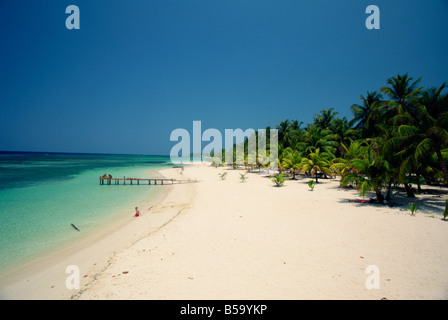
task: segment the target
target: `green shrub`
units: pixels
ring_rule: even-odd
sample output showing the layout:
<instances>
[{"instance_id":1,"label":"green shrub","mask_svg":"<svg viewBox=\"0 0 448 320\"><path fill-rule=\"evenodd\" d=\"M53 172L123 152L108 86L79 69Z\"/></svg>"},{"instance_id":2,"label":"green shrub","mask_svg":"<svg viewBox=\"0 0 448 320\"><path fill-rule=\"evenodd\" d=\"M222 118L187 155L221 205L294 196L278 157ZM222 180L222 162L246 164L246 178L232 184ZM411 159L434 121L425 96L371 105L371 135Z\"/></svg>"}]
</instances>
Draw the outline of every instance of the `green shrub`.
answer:
<instances>
[{"instance_id":1,"label":"green shrub","mask_svg":"<svg viewBox=\"0 0 448 320\"><path fill-rule=\"evenodd\" d=\"M308 183L309 188L310 186L311 191L313 191L315 186L315 181L311 179L310 179Z\"/></svg>"},{"instance_id":2,"label":"green shrub","mask_svg":"<svg viewBox=\"0 0 448 320\"><path fill-rule=\"evenodd\" d=\"M281 187L284 183L285 179L285 175L282 173L283 174L278 174L278 175L270 179L274 182L273 183L278 187Z\"/></svg>"},{"instance_id":3,"label":"green shrub","mask_svg":"<svg viewBox=\"0 0 448 320\"><path fill-rule=\"evenodd\" d=\"M227 174L227 172L222 172L224 173L220 173L218 174L222 181L223 180L224 180Z\"/></svg>"},{"instance_id":4,"label":"green shrub","mask_svg":"<svg viewBox=\"0 0 448 320\"><path fill-rule=\"evenodd\" d=\"M408 208L411 212L411 216L414 216L415 214L419 208L419 207L416 203L412 202L413 203L409 203Z\"/></svg>"}]
</instances>

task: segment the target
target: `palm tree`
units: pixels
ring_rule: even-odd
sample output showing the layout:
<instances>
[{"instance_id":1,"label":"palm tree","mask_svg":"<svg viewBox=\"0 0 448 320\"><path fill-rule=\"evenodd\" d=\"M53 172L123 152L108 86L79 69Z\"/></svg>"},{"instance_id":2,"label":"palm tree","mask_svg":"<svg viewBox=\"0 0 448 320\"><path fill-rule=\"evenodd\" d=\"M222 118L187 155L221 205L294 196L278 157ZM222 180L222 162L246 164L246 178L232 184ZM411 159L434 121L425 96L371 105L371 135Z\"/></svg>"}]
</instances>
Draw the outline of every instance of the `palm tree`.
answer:
<instances>
[{"instance_id":1,"label":"palm tree","mask_svg":"<svg viewBox=\"0 0 448 320\"><path fill-rule=\"evenodd\" d=\"M387 121L395 116L394 115L408 113L413 115L415 112L417 101L421 93L422 87L417 87L421 80L420 78L413 82L413 78L408 76L407 74L403 75L398 74L397 76L388 79L388 85L380 89L380 90L390 98L389 103L384 104L385 110L385 121Z\"/></svg>"},{"instance_id":2,"label":"palm tree","mask_svg":"<svg viewBox=\"0 0 448 320\"><path fill-rule=\"evenodd\" d=\"M315 176L315 180L318 184L318 173L321 172L325 174L330 174L330 165L331 167L330 161L331 155L326 152L321 152L318 147L314 152L312 152L306 157L302 159L301 164L302 170L313 173Z\"/></svg>"},{"instance_id":3,"label":"palm tree","mask_svg":"<svg viewBox=\"0 0 448 320\"><path fill-rule=\"evenodd\" d=\"M324 151L329 154L334 154L339 146L338 142L336 141L337 137L331 130L322 128L318 125L308 125L308 127L303 134L300 142L295 145L299 150L303 151L307 154L313 152L317 149Z\"/></svg>"},{"instance_id":4,"label":"palm tree","mask_svg":"<svg viewBox=\"0 0 448 320\"><path fill-rule=\"evenodd\" d=\"M303 123L304 122L300 122L297 120L293 120L290 125L290 129L294 131L299 131L301 130L301 126Z\"/></svg>"},{"instance_id":5,"label":"palm tree","mask_svg":"<svg viewBox=\"0 0 448 320\"><path fill-rule=\"evenodd\" d=\"M423 91L413 116L408 113L400 114L395 117L400 124L397 129L398 134L395 140L395 145L400 145L401 149L400 152L406 156L406 160L402 168L416 167L423 161L435 153L445 180L445 184L448 184L448 170L447 165L442 155L442 150L448 146L448 94L441 94L446 87L445 83L439 88L432 88Z\"/></svg>"},{"instance_id":6,"label":"palm tree","mask_svg":"<svg viewBox=\"0 0 448 320\"><path fill-rule=\"evenodd\" d=\"M262 167L270 167L271 165L271 163L270 154L268 150L266 154L262 153L258 154L256 161L260 171ZM272 163L272 167L273 166L276 164ZM278 163L277 164L278 166Z\"/></svg>"},{"instance_id":7,"label":"palm tree","mask_svg":"<svg viewBox=\"0 0 448 320\"><path fill-rule=\"evenodd\" d=\"M344 151L344 158L336 158L332 159L331 164L330 170L338 174L343 178L348 174L353 172L353 171L349 164L351 160L362 158L366 155L368 147L366 140L360 140L356 141L352 141L348 147L342 144Z\"/></svg>"},{"instance_id":8,"label":"palm tree","mask_svg":"<svg viewBox=\"0 0 448 320\"><path fill-rule=\"evenodd\" d=\"M289 127L286 132L286 133L283 138L283 143L285 147L291 147L296 145L296 144L300 139L302 132L301 125L304 123L297 120L294 120L290 122Z\"/></svg>"},{"instance_id":9,"label":"palm tree","mask_svg":"<svg viewBox=\"0 0 448 320\"><path fill-rule=\"evenodd\" d=\"M363 157L367 153L368 145L367 141L364 139L363 139L351 142L349 146L347 148L343 143L344 153L344 158L348 160L349 161L354 159Z\"/></svg>"},{"instance_id":10,"label":"palm tree","mask_svg":"<svg viewBox=\"0 0 448 320\"><path fill-rule=\"evenodd\" d=\"M245 163L245 159L244 144L241 149L239 146L238 148L236 143L234 143L232 153L233 162L232 163L234 169L237 169L240 164L244 164Z\"/></svg>"},{"instance_id":11,"label":"palm tree","mask_svg":"<svg viewBox=\"0 0 448 320\"><path fill-rule=\"evenodd\" d=\"M291 148L286 148L283 153L282 166L283 169L288 169L292 170L293 176L292 180L296 180L295 179L296 172L300 171L302 158L300 152Z\"/></svg>"},{"instance_id":12,"label":"palm tree","mask_svg":"<svg viewBox=\"0 0 448 320\"><path fill-rule=\"evenodd\" d=\"M410 174L409 170L405 172L400 169L403 167L404 160L403 155L394 148L392 143L396 137L395 128L382 123L376 127L381 130L382 134L376 137L369 139L370 145L374 148L376 153L381 156L382 159L387 162L388 169L385 173L385 180L387 185L386 200L391 200L392 196L392 188L394 184L403 183L405 187L408 197L416 197L409 183L408 179L406 179L405 174Z\"/></svg>"},{"instance_id":13,"label":"palm tree","mask_svg":"<svg viewBox=\"0 0 448 320\"><path fill-rule=\"evenodd\" d=\"M396 77L389 78L387 86L381 88L381 91L387 95L390 99L387 104L383 104L383 126L390 126L397 127L401 125L406 124L409 119L417 119L418 104L419 106L418 100L421 95L422 87L418 87L421 80L420 78L415 81L410 77L407 74L403 75L398 74ZM405 187L408 196L413 197L415 196L409 183L408 184L408 179L401 179ZM409 178L411 176L411 172L407 172ZM386 132L391 129L386 127L385 132ZM393 131L396 128L392 128Z\"/></svg>"},{"instance_id":14,"label":"palm tree","mask_svg":"<svg viewBox=\"0 0 448 320\"><path fill-rule=\"evenodd\" d=\"M328 108L330 109L325 109L321 110L320 114L316 114L314 119L314 123L324 129L329 129L330 126L335 117L338 113L339 112L334 111L334 108Z\"/></svg>"},{"instance_id":15,"label":"palm tree","mask_svg":"<svg viewBox=\"0 0 448 320\"><path fill-rule=\"evenodd\" d=\"M427 108L422 108L422 119L423 119L421 128L424 133L425 131L425 139L420 143L419 147L416 151L416 155L423 155L425 150L429 150L428 144L435 152L445 179L445 184L448 184L448 170L447 165L442 155L442 149L448 147L448 93L442 94L441 92L447 87L445 83L438 89L431 89L423 93L420 103Z\"/></svg>"},{"instance_id":16,"label":"palm tree","mask_svg":"<svg viewBox=\"0 0 448 320\"><path fill-rule=\"evenodd\" d=\"M284 148L288 147L285 145L287 135L290 130L290 123L288 119L287 119L283 121L281 121L277 126L276 124L276 128L278 131L278 142L279 144L283 144L286 147Z\"/></svg>"},{"instance_id":17,"label":"palm tree","mask_svg":"<svg viewBox=\"0 0 448 320\"><path fill-rule=\"evenodd\" d=\"M375 91L371 92L368 91L366 97L361 95L362 104L354 104L350 107L354 116L353 122L358 124L354 128L357 130L361 130L361 134L363 138L373 137L375 134L375 126L377 122L377 111L382 102L382 94Z\"/></svg>"},{"instance_id":18,"label":"palm tree","mask_svg":"<svg viewBox=\"0 0 448 320\"><path fill-rule=\"evenodd\" d=\"M354 183L360 192L363 197L369 191L374 190L378 201L384 204L384 197L382 194L382 188L386 180L389 167L388 163L377 154L375 154L375 150L369 147L364 157L352 159L348 164L352 170L342 178L341 183L342 187L348 184Z\"/></svg>"},{"instance_id":19,"label":"palm tree","mask_svg":"<svg viewBox=\"0 0 448 320\"><path fill-rule=\"evenodd\" d=\"M344 116L342 119L338 118L333 120L330 125L330 129L334 135L335 140L338 145L335 155L337 157L342 157L344 151L343 144L346 143L350 143L357 135L357 131L352 128L354 122L353 120L349 121Z\"/></svg>"}]
</instances>

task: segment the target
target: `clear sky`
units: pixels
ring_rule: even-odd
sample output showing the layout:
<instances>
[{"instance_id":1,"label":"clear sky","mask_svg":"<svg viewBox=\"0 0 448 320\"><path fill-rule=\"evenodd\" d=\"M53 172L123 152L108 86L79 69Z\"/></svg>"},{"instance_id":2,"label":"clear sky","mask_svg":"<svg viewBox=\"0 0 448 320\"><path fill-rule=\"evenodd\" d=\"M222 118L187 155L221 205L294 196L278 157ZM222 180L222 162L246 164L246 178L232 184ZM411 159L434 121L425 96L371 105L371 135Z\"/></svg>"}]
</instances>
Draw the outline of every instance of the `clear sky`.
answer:
<instances>
[{"instance_id":1,"label":"clear sky","mask_svg":"<svg viewBox=\"0 0 448 320\"><path fill-rule=\"evenodd\" d=\"M405 72L415 79L421 77L423 86L439 86L448 79L448 0L268 0L69 0L0 0L0 150L27 151L150 154L168 154L175 143L170 141L170 133L177 128L184 128L191 132L193 119L202 121L202 128L230 129L265 128L286 119L311 122L314 115L324 108L334 107L341 115L351 118L350 105L360 102L360 95L384 86L388 78ZM380 30L368 30L365 26L367 5L378 5L380 12ZM65 7L74 4L80 9L80 30L67 30Z\"/></svg>"}]
</instances>

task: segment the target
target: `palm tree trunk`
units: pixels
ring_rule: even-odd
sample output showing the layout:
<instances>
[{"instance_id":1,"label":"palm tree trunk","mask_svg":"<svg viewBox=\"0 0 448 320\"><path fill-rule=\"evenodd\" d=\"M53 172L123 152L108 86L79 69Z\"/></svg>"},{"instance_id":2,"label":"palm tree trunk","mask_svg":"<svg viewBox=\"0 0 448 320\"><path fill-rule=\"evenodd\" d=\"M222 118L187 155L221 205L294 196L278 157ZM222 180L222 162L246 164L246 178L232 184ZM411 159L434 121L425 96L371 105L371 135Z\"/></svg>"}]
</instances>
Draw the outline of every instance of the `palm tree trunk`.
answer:
<instances>
[{"instance_id":1,"label":"palm tree trunk","mask_svg":"<svg viewBox=\"0 0 448 320\"><path fill-rule=\"evenodd\" d=\"M380 202L378 203L384 204L384 198L382 194L380 189L376 188L375 189L377 200Z\"/></svg>"},{"instance_id":2,"label":"palm tree trunk","mask_svg":"<svg viewBox=\"0 0 448 320\"><path fill-rule=\"evenodd\" d=\"M392 183L392 179L390 179L388 183L388 187L387 192L385 199L388 201L392 200L391 199L391 193Z\"/></svg>"},{"instance_id":3,"label":"palm tree trunk","mask_svg":"<svg viewBox=\"0 0 448 320\"><path fill-rule=\"evenodd\" d=\"M421 183L420 182L421 177L418 173L417 175L417 191L419 194L422 193Z\"/></svg>"},{"instance_id":4,"label":"palm tree trunk","mask_svg":"<svg viewBox=\"0 0 448 320\"><path fill-rule=\"evenodd\" d=\"M315 174L315 180L317 184L318 182L318 173L316 169Z\"/></svg>"},{"instance_id":5,"label":"palm tree trunk","mask_svg":"<svg viewBox=\"0 0 448 320\"><path fill-rule=\"evenodd\" d=\"M447 185L448 185L448 168L443 158L439 147L436 151L437 157L441 167L444 177L444 184Z\"/></svg>"},{"instance_id":6,"label":"palm tree trunk","mask_svg":"<svg viewBox=\"0 0 448 320\"><path fill-rule=\"evenodd\" d=\"M404 184L407 195L407 197L413 197L411 198L415 197L415 195L411 187L408 183L405 182Z\"/></svg>"}]
</instances>

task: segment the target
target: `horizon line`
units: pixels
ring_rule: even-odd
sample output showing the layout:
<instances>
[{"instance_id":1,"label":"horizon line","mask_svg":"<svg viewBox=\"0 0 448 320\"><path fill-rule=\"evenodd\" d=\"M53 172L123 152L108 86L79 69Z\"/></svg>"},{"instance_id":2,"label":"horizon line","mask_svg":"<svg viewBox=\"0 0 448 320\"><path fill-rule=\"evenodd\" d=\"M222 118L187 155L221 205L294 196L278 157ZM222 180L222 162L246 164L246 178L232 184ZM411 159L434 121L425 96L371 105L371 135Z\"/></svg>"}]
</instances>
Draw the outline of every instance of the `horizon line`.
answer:
<instances>
[{"instance_id":1,"label":"horizon line","mask_svg":"<svg viewBox=\"0 0 448 320\"><path fill-rule=\"evenodd\" d=\"M150 154L142 154L122 153L114 153L94 152L69 152L49 151L28 151L8 150L0 150L0 154L3 153L30 153L51 154L68 154L89 155L125 155L146 156L155 156L170 157L170 155Z\"/></svg>"}]
</instances>

